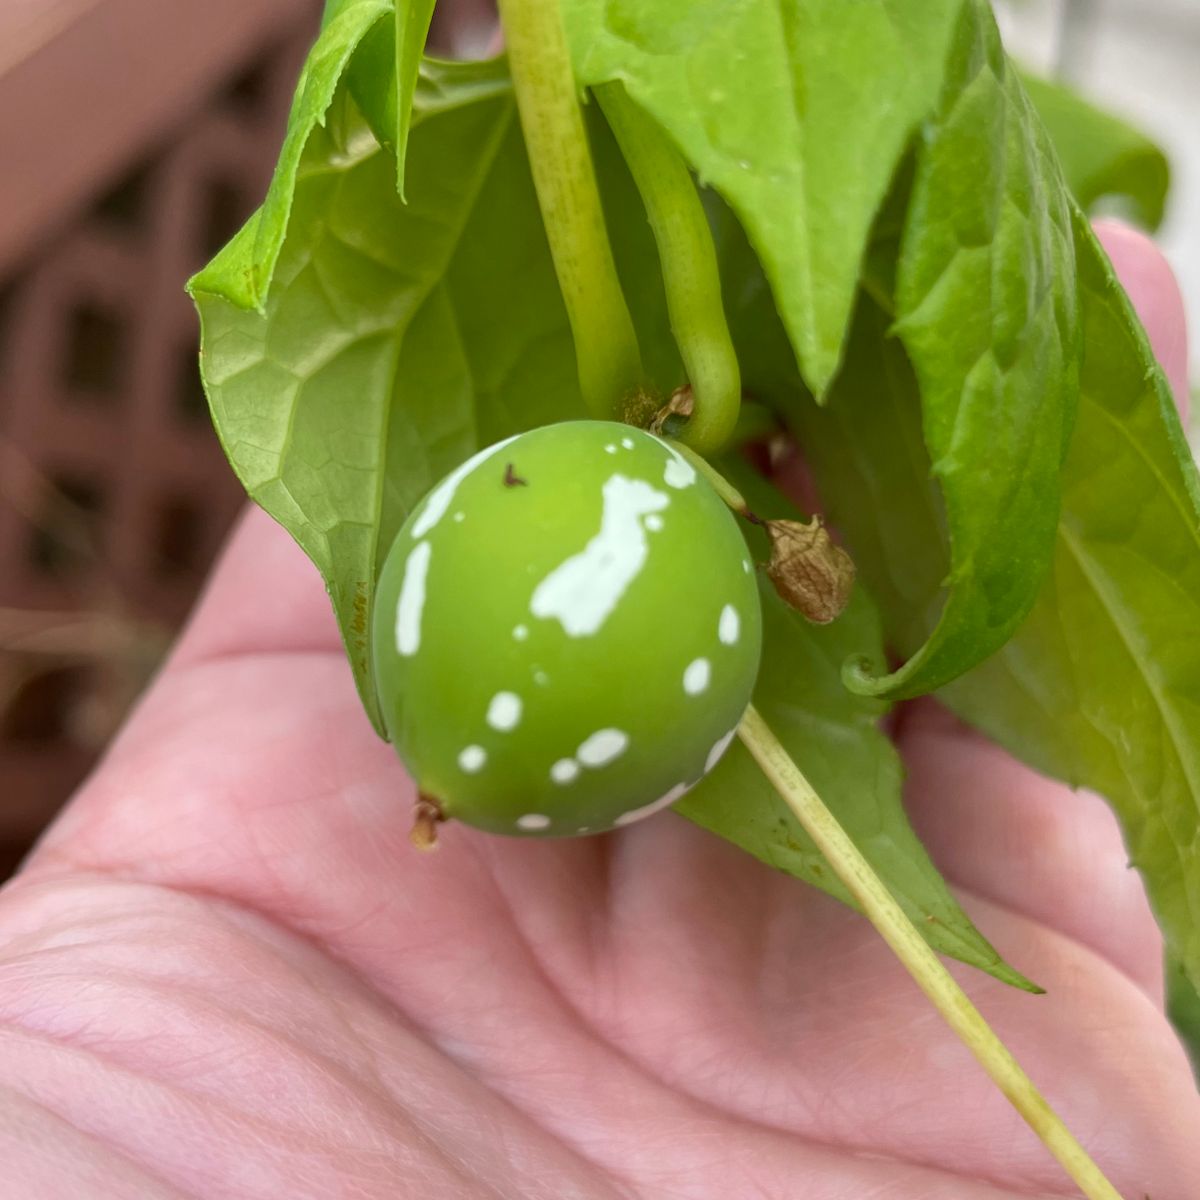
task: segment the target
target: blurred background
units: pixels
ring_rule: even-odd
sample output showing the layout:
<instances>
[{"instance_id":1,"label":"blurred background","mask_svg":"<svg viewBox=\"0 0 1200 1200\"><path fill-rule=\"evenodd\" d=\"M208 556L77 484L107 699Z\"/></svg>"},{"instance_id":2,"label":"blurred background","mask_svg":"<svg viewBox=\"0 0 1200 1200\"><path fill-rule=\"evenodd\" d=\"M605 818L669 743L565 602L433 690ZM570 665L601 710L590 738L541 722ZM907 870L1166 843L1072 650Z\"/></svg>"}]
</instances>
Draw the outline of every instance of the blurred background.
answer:
<instances>
[{"instance_id":1,"label":"blurred background","mask_svg":"<svg viewBox=\"0 0 1200 1200\"><path fill-rule=\"evenodd\" d=\"M87 772L152 672L192 603L242 499L210 428L196 369L196 323L182 284L237 229L261 197L272 170L296 75L320 18L317 0L0 0L0 880ZM1165 147L1175 181L1160 238L1183 283L1193 329L1200 329L1200 124L1197 120L1200 7L1194 0L1000 0L997 7L1011 50L1042 73L1060 75L1089 96L1131 119ZM487 0L441 1L432 38L439 49L481 54L492 32Z\"/></svg>"}]
</instances>

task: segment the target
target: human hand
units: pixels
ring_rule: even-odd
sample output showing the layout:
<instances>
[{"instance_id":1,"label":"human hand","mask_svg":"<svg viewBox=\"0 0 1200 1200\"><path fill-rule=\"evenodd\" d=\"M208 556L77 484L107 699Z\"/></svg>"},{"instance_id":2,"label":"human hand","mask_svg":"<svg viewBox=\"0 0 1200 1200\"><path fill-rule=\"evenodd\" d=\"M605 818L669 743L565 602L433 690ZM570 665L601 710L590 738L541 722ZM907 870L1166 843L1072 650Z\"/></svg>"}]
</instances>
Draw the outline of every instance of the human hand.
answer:
<instances>
[{"instance_id":1,"label":"human hand","mask_svg":"<svg viewBox=\"0 0 1200 1200\"><path fill-rule=\"evenodd\" d=\"M317 574L281 530L258 512L247 514L174 656L97 771L0 901L0 1197L18 1200L373 1198L614 1200L618 1197L982 1200L1069 1193L1058 1168L948 1031L864 920L668 812L605 838L556 842L506 840L447 826L437 855L417 855L406 841L412 789L362 714ZM902 712L896 734L910 771L909 810L936 859L987 936L1050 994L1033 998L956 967L966 989L1126 1197L1186 1200L1200 1182L1200 1100L1161 1008L1161 942L1106 806L1037 777L926 703ZM1111 226L1103 233L1178 390L1183 377L1182 309L1164 265L1145 241Z\"/></svg>"}]
</instances>

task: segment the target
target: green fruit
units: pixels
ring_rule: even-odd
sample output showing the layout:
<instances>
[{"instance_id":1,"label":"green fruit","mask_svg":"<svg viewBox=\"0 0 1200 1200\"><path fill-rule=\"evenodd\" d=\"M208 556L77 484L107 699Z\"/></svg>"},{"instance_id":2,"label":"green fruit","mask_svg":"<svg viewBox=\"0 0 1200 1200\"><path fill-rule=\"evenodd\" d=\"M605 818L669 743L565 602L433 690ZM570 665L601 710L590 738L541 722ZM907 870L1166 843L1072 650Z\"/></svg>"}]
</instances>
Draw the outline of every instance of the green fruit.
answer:
<instances>
[{"instance_id":1,"label":"green fruit","mask_svg":"<svg viewBox=\"0 0 1200 1200\"><path fill-rule=\"evenodd\" d=\"M712 488L678 452L648 433L618 423L583 421L552 425L497 443L450 473L412 512L388 554L377 594L372 642L384 721L397 750L424 794L437 800L445 815L497 833L555 835L597 832L626 824L674 802L721 758L751 697L760 656L761 616L754 572L736 522Z\"/></svg>"}]
</instances>

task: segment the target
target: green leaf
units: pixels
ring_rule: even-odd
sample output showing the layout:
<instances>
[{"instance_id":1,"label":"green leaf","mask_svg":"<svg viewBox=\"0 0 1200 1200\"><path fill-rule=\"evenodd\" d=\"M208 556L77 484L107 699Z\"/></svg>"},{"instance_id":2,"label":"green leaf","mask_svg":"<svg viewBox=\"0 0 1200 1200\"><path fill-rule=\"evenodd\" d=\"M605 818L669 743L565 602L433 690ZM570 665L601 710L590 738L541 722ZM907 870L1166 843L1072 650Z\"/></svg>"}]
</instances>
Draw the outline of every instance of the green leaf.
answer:
<instances>
[{"instance_id":1,"label":"green leaf","mask_svg":"<svg viewBox=\"0 0 1200 1200\"><path fill-rule=\"evenodd\" d=\"M266 200L237 238L189 283L189 289L223 295L242 308L261 308L271 283L288 224L301 157L313 131L323 124L340 79L355 49L370 30L391 9L391 0L343 0L326 12L326 21L301 73L290 112L285 139Z\"/></svg>"},{"instance_id":2,"label":"green leaf","mask_svg":"<svg viewBox=\"0 0 1200 1200\"><path fill-rule=\"evenodd\" d=\"M1036 768L1107 796L1121 821L1132 863L1140 870L1170 950L1200 989L1200 637L1200 481L1164 378L1135 314L1081 213L1076 219L1085 337L1078 426L1064 472L1063 510L1053 571L1029 620L1001 653L950 689L946 698L967 718Z\"/></svg>"},{"instance_id":3,"label":"green leaf","mask_svg":"<svg viewBox=\"0 0 1200 1200\"><path fill-rule=\"evenodd\" d=\"M931 636L902 668L879 679L853 669L846 678L854 689L901 699L932 690L972 667L1005 643L1032 606L1052 557L1057 519L1058 478L1073 418L1079 351L1077 299L1068 199L1048 139L1004 54L990 9L982 0L965 5L942 101L919 146L896 273L896 328L920 382L925 440L942 494L952 552L945 607Z\"/></svg>"},{"instance_id":4,"label":"green leaf","mask_svg":"<svg viewBox=\"0 0 1200 1200\"><path fill-rule=\"evenodd\" d=\"M1024 86L1052 138L1067 184L1082 208L1091 213L1106 201L1118 201L1118 211L1152 231L1162 222L1170 180L1170 168L1165 154L1149 137L1117 116L1093 104L1062 83L1024 75Z\"/></svg>"},{"instance_id":5,"label":"green leaf","mask_svg":"<svg viewBox=\"0 0 1200 1200\"><path fill-rule=\"evenodd\" d=\"M503 64L434 67L418 92L409 152L413 180L407 205L396 196L394 158L380 148L345 89L338 93L325 128L313 130L297 171L286 236L262 311L245 308L240 277L261 271L260 213L192 285L203 327L202 366L214 420L230 460L251 496L289 529L323 572L365 706L379 728L368 646L369 615L380 563L411 505L441 476L478 447L515 430L582 413L570 336L542 228Z\"/></svg>"},{"instance_id":6,"label":"green leaf","mask_svg":"<svg viewBox=\"0 0 1200 1200\"><path fill-rule=\"evenodd\" d=\"M565 0L564 6L578 79L589 86L617 78L675 141L703 181L717 190L737 213L761 259L803 371L814 391L821 394L837 369L871 222L912 132L934 106L942 86L945 58L962 0L702 0Z\"/></svg>"},{"instance_id":7,"label":"green leaf","mask_svg":"<svg viewBox=\"0 0 1200 1200\"><path fill-rule=\"evenodd\" d=\"M1166 963L1167 1002L1168 1014L1188 1053L1198 1082L1200 1082L1200 990L1190 981L1179 962L1169 954Z\"/></svg>"},{"instance_id":8,"label":"green leaf","mask_svg":"<svg viewBox=\"0 0 1200 1200\"><path fill-rule=\"evenodd\" d=\"M1136 317L1081 213L1074 215L1084 348L1078 418L1063 476L1063 501L1053 565L1030 615L1005 648L939 693L953 709L1041 772L1104 794L1116 811L1172 953L1181 961L1194 987L1200 984L1200 639L1200 484L1164 379ZM864 297L852 335L848 366L825 410L789 389L785 348L760 329L769 318L755 295L745 257L727 251L730 295L747 297L734 327L754 326L759 350L776 364L758 375L763 394L775 397L794 423L831 518L850 543L862 577L879 600L888 638L902 653L921 643L936 612L938 583L946 566L943 511L921 435L917 383L901 347L883 336L887 316Z\"/></svg>"},{"instance_id":9,"label":"green leaf","mask_svg":"<svg viewBox=\"0 0 1200 1200\"><path fill-rule=\"evenodd\" d=\"M412 116L413 101L421 60L436 0L395 0L394 50L395 56L395 78L397 82L397 116L394 139L394 150L397 162L397 187L401 196L405 197L405 173L406 151Z\"/></svg>"},{"instance_id":10,"label":"green leaf","mask_svg":"<svg viewBox=\"0 0 1200 1200\"><path fill-rule=\"evenodd\" d=\"M942 583L949 569L948 537L942 495L933 482L928 452L922 436L919 392L915 374L900 343L888 337L889 317L872 299L862 296L851 333L846 368L835 383L830 404L821 409L804 400L785 406L786 415L813 469L828 518L849 543L861 576L879 601L889 643L901 654L912 654L935 628L942 604Z\"/></svg>"},{"instance_id":11,"label":"green leaf","mask_svg":"<svg viewBox=\"0 0 1200 1200\"><path fill-rule=\"evenodd\" d=\"M544 234L503 60L486 63L424 63L415 96L410 152L414 180L407 205L395 194L394 157L379 146L353 98L388 95L387 77L374 76L370 95L347 85L335 95L325 128L313 132L300 165L278 268L261 311L245 309L238 280L259 270L258 213L192 285L203 328L202 369L218 433L235 470L252 497L293 533L325 577L364 705L381 733L368 647L370 611L381 561L410 508L433 483L481 445L550 421L583 415L570 332ZM646 364L665 391L681 378L651 237L636 190L599 115L593 118L594 150L614 228L614 253L646 344Z\"/></svg>"},{"instance_id":12,"label":"green leaf","mask_svg":"<svg viewBox=\"0 0 1200 1200\"><path fill-rule=\"evenodd\" d=\"M832 625L817 627L783 604L765 578L760 581L764 620L763 662L753 702L932 947L1025 990L1038 990L1004 962L960 908L910 826L901 801L902 769L892 744L878 726L887 706L877 699L855 696L841 686L840 667L848 653L869 644L882 652L882 636L877 612L862 587L857 589L846 612ZM769 864L814 885L852 907L853 901L813 843L741 744L736 741L712 773L676 806L682 814ZM729 469L757 512L774 516L797 515L775 490L745 470Z\"/></svg>"},{"instance_id":13,"label":"green leaf","mask_svg":"<svg viewBox=\"0 0 1200 1200\"><path fill-rule=\"evenodd\" d=\"M394 20L377 22L363 39L345 73L347 86L379 143L395 154L397 169L396 187L400 195L405 196L405 168L408 139L412 123L414 98L421 79L422 54L434 8L434 0L389 0L389 7L394 7ZM430 62L426 66L435 70L442 64ZM456 76L455 88L462 85Z\"/></svg>"},{"instance_id":14,"label":"green leaf","mask_svg":"<svg viewBox=\"0 0 1200 1200\"><path fill-rule=\"evenodd\" d=\"M358 0L326 0L323 10L321 26L322 31L339 16L347 8L358 2Z\"/></svg>"}]
</instances>

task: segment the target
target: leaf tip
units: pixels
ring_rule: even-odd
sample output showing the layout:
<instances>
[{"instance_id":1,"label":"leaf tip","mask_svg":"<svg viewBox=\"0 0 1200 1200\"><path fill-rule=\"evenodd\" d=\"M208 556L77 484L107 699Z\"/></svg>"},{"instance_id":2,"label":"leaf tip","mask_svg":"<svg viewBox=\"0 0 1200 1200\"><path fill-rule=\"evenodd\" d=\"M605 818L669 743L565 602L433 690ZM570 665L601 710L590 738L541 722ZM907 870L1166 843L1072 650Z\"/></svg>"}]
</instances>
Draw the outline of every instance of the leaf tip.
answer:
<instances>
[{"instance_id":1,"label":"leaf tip","mask_svg":"<svg viewBox=\"0 0 1200 1200\"><path fill-rule=\"evenodd\" d=\"M842 682L849 691L862 696L877 696L885 691L890 681L890 676L886 675L880 676L877 672L877 666L868 655L856 655L846 660L841 671Z\"/></svg>"},{"instance_id":2,"label":"leaf tip","mask_svg":"<svg viewBox=\"0 0 1200 1200\"><path fill-rule=\"evenodd\" d=\"M1028 978L1007 963L997 953L995 964L989 969L991 974L1001 982L1030 995L1040 996L1047 994L1047 989L1034 981Z\"/></svg>"},{"instance_id":3,"label":"leaf tip","mask_svg":"<svg viewBox=\"0 0 1200 1200\"><path fill-rule=\"evenodd\" d=\"M407 205L406 184L406 161L405 146L403 142L398 142L396 148L396 190L401 202Z\"/></svg>"}]
</instances>

